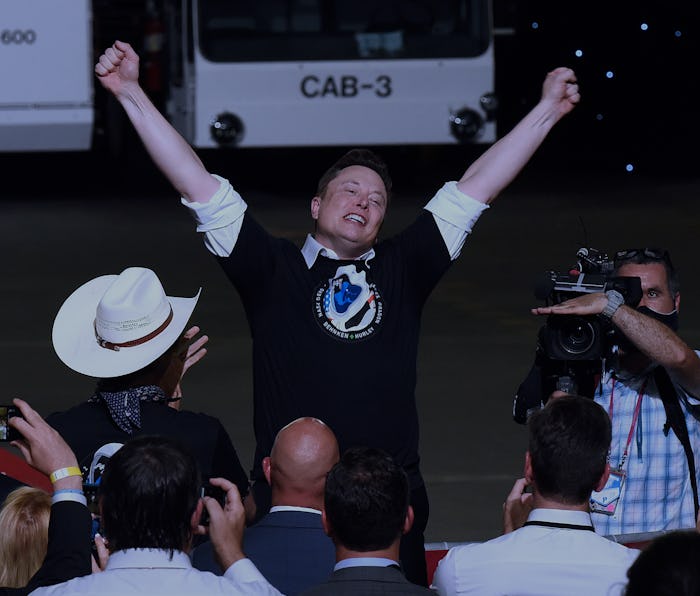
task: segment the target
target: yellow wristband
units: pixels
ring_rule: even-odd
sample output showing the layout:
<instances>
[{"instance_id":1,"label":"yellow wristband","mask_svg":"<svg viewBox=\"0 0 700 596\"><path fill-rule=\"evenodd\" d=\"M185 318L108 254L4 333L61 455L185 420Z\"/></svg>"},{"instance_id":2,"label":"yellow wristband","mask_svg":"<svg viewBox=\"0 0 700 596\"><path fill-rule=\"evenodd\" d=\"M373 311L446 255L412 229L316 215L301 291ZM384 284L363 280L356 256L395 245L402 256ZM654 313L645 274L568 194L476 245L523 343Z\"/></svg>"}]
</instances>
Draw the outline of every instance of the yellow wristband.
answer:
<instances>
[{"instance_id":1,"label":"yellow wristband","mask_svg":"<svg viewBox=\"0 0 700 596\"><path fill-rule=\"evenodd\" d=\"M49 478L52 484L61 479L71 476L83 476L79 468L74 466L63 468L57 470L50 474Z\"/></svg>"}]
</instances>

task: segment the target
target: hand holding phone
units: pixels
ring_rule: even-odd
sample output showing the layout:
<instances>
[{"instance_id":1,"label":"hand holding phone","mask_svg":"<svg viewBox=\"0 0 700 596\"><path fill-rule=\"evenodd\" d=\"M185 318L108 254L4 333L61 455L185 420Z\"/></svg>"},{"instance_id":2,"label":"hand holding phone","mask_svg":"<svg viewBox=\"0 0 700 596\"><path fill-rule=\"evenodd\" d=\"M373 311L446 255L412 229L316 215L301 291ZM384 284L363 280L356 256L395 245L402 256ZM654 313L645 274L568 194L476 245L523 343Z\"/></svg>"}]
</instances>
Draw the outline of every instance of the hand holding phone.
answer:
<instances>
[{"instance_id":1,"label":"hand holding phone","mask_svg":"<svg viewBox=\"0 0 700 596\"><path fill-rule=\"evenodd\" d=\"M223 509L225 507L226 493L222 488L213 485L206 481L200 489L200 497L213 497ZM209 515L206 507L204 507L202 513L199 524L205 526L209 525Z\"/></svg>"},{"instance_id":2,"label":"hand holding phone","mask_svg":"<svg viewBox=\"0 0 700 596\"><path fill-rule=\"evenodd\" d=\"M9 404L7 405L0 405L0 442L8 442L21 439L22 435L14 428L9 423L9 419L15 416L22 416L22 415L18 408L14 405Z\"/></svg>"},{"instance_id":3,"label":"hand holding phone","mask_svg":"<svg viewBox=\"0 0 700 596\"><path fill-rule=\"evenodd\" d=\"M53 428L26 402L17 398L12 402L21 414L9 418L8 427L12 427L19 432L19 437L13 441L13 445L19 448L28 464L47 475L59 469L78 466L75 455L57 431ZM54 488L73 488L73 484L77 484L76 488L82 485L82 477L68 476L54 483Z\"/></svg>"}]
</instances>

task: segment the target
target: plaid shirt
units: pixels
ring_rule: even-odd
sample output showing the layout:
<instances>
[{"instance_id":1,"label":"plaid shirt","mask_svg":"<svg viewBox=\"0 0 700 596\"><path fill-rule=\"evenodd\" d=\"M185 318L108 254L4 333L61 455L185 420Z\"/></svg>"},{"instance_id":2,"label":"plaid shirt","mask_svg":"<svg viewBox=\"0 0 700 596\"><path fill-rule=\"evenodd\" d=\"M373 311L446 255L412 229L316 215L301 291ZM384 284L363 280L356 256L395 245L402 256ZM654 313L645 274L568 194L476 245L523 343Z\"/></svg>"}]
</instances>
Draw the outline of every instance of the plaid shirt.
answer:
<instances>
[{"instance_id":1,"label":"plaid shirt","mask_svg":"<svg viewBox=\"0 0 700 596\"><path fill-rule=\"evenodd\" d=\"M612 424L612 440L610 454L611 470L619 466L628 438L639 393L644 388L639 417L628 450L627 462L623 465L626 476L620 500L613 516L597 513L591 515L597 532L605 535L635 533L695 527L694 504L687 459L682 445L671 429L666 436L663 431L667 416L652 375L646 378L628 381L617 380L613 383L612 374L607 373L603 381L602 395L596 390L595 401L610 412L611 393L613 393ZM690 439L696 462L696 470L700 469L700 424L683 406Z\"/></svg>"}]
</instances>

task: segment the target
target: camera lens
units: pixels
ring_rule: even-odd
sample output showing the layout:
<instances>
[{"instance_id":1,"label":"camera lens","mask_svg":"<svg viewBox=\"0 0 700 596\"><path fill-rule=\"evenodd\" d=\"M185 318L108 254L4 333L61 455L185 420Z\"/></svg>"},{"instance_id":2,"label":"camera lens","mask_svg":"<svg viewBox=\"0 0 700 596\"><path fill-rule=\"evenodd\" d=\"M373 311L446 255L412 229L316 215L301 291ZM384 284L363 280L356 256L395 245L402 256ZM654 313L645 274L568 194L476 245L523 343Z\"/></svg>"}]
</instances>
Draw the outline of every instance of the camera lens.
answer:
<instances>
[{"instance_id":1,"label":"camera lens","mask_svg":"<svg viewBox=\"0 0 700 596\"><path fill-rule=\"evenodd\" d=\"M583 355L594 346L596 339L596 332L595 328L591 322L585 319L578 317L561 317L563 319L557 329L557 342L563 351L574 357Z\"/></svg>"}]
</instances>

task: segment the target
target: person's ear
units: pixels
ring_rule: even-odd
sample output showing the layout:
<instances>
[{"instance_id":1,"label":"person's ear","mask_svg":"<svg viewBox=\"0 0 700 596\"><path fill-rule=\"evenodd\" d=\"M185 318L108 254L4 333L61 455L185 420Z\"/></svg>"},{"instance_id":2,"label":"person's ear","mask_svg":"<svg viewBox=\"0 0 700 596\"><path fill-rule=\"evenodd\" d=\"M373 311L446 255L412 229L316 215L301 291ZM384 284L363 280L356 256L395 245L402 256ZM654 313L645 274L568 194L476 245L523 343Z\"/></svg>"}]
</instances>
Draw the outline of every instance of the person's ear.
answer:
<instances>
[{"instance_id":1,"label":"person's ear","mask_svg":"<svg viewBox=\"0 0 700 596\"><path fill-rule=\"evenodd\" d=\"M325 533L328 537L332 538L332 528L328 519L327 518L326 513L324 508L321 513L321 518L323 529Z\"/></svg>"},{"instance_id":2,"label":"person's ear","mask_svg":"<svg viewBox=\"0 0 700 596\"><path fill-rule=\"evenodd\" d=\"M311 215L314 220L318 220L318 213L322 199L318 196L314 196L311 201Z\"/></svg>"},{"instance_id":3,"label":"person's ear","mask_svg":"<svg viewBox=\"0 0 700 596\"><path fill-rule=\"evenodd\" d=\"M681 299L680 292L679 292L675 294L674 301L675 310L678 311L679 311L680 307L680 301Z\"/></svg>"},{"instance_id":4,"label":"person's ear","mask_svg":"<svg viewBox=\"0 0 700 596\"><path fill-rule=\"evenodd\" d=\"M413 525L414 521L414 512L413 508L409 504L407 511L402 530L403 535L408 534Z\"/></svg>"},{"instance_id":5,"label":"person's ear","mask_svg":"<svg viewBox=\"0 0 700 596\"><path fill-rule=\"evenodd\" d=\"M524 477L525 477L528 486L531 486L533 483L533 479L534 475L533 474L531 456L528 450L525 455Z\"/></svg>"},{"instance_id":6,"label":"person's ear","mask_svg":"<svg viewBox=\"0 0 700 596\"><path fill-rule=\"evenodd\" d=\"M268 484L271 486L271 461L269 456L262 459L262 466L263 472Z\"/></svg>"},{"instance_id":7,"label":"person's ear","mask_svg":"<svg viewBox=\"0 0 700 596\"><path fill-rule=\"evenodd\" d=\"M204 508L204 504L202 499L198 499L197 504L191 518L191 526L193 531L196 532L197 528L198 528L202 513Z\"/></svg>"}]
</instances>

